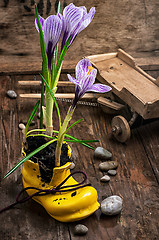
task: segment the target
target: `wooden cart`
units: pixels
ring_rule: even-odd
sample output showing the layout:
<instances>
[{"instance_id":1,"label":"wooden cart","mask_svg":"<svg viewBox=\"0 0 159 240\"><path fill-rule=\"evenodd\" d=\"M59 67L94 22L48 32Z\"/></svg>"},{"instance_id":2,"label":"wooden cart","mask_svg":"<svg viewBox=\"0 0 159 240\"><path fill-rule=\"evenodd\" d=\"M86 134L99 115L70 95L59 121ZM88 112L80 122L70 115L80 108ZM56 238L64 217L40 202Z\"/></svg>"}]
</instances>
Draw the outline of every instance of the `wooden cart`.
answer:
<instances>
[{"instance_id":1,"label":"wooden cart","mask_svg":"<svg viewBox=\"0 0 159 240\"><path fill-rule=\"evenodd\" d=\"M111 110L112 113L117 113L124 109L127 105L131 111L132 115L128 122L128 115L126 118L121 115L113 116L112 123L112 130L113 134L117 140L121 142L125 142L130 136L130 129L139 114L143 119L148 119L159 118L159 77L155 79L145 72L136 64L134 59L120 48L117 53L112 53L90 56L87 57L91 62L94 67L97 68L98 72L97 78L101 83L106 84L112 87L112 92L108 98L99 97L98 100L99 103L106 107L105 110Z\"/></svg>"}]
</instances>

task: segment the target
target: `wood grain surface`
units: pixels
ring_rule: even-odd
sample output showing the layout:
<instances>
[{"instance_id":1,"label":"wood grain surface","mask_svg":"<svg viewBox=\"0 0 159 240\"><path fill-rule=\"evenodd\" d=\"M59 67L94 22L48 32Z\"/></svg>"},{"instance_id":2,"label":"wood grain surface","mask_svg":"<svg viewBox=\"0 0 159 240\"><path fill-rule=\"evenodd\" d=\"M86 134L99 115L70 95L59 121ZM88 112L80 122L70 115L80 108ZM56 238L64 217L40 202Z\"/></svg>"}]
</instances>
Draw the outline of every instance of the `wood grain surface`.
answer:
<instances>
[{"instance_id":1,"label":"wood grain surface","mask_svg":"<svg viewBox=\"0 0 159 240\"><path fill-rule=\"evenodd\" d=\"M73 152L72 158L76 165L75 170L81 169L87 172L89 181L97 189L100 203L105 198L111 195L120 195L123 200L123 209L120 215L110 217L102 215L100 209L88 218L79 222L90 228L87 235L82 237L74 236L74 226L78 223L61 223L50 217L42 207L32 200L5 212L0 215L0 239L7 240L74 240L78 239L89 240L157 240L159 235L158 215L159 211L159 194L158 190L159 176L159 121L155 121L143 126L133 129L130 140L124 144L119 143L111 137L111 121L113 116L105 114L100 107L78 105L72 121L84 118L83 122L69 133L81 139L99 139L100 143L93 146L102 146L112 152L114 160L118 161L119 165L116 176L112 177L109 183L101 183L100 179L104 174L99 169L100 160L94 159L94 152L76 144L71 144ZM21 173L21 167L9 177L3 181L3 177L21 158L21 149L22 135L18 126L20 122L26 123L36 101L19 98L21 93L39 93L39 86L19 86L17 81L27 81L40 80L39 73L41 69L41 59L39 41L39 37L34 26L34 0L0 0L0 7L0 157L0 209L14 202L17 195L22 188ZM158 14L159 0L148 1L138 0L115 0L99 0L93 1L61 0L62 8L72 2L78 6L84 5L89 9L94 5L96 9L96 14L90 26L82 32L73 43L66 56L61 80L67 80L66 72L70 71L82 57L90 55L116 52L120 47L137 59L136 63L154 77L158 78L159 62L158 48L159 42ZM57 0L36 0L40 14L45 18L50 14L54 14L57 6ZM62 114L63 119L69 107L69 102L58 101ZM18 96L15 100L7 97L6 92L10 89L15 90ZM38 119L35 117L33 128L38 126ZM58 120L55 116L54 123L58 129ZM66 92L65 87L59 87L60 92ZM70 87L70 92L75 89Z\"/></svg>"},{"instance_id":2,"label":"wood grain surface","mask_svg":"<svg viewBox=\"0 0 159 240\"><path fill-rule=\"evenodd\" d=\"M78 35L65 57L66 60L72 60L76 63L84 56L99 54L117 51L119 47L135 57L143 58L143 56L147 57L148 65L150 65L150 61L154 63L156 62L155 57L159 57L158 49L159 43L159 27L158 29L159 16L158 12L159 4L158 0L145 1L141 0L112 0L103 0L89 1L83 0L79 1L75 0L61 0L62 9L71 2L78 6L85 6L89 10L93 5L96 9L96 13L90 25ZM35 16L34 11L34 0L1 0L0 4L0 66L1 72L9 70L20 71L32 68L34 72L41 68L41 59L39 41L39 37L34 25ZM40 14L45 18L51 14L55 14L58 0L38 0L36 1Z\"/></svg>"},{"instance_id":3,"label":"wood grain surface","mask_svg":"<svg viewBox=\"0 0 159 240\"><path fill-rule=\"evenodd\" d=\"M83 122L70 130L70 134L81 139L99 139L100 143L93 144L95 147L102 146L112 152L114 160L118 161L119 165L116 176L112 177L109 183L101 183L100 180L104 173L100 172L99 167L100 160L94 159L94 152L78 144L71 144L73 152L72 158L76 165L76 170L80 169L86 171L88 175L89 182L97 189L100 203L105 198L111 195L119 195L123 200L123 209L120 215L110 217L102 215L100 209L88 218L79 222L85 224L89 229L87 235L81 238L87 240L95 239L106 240L104 239L131 240L158 240L159 231L158 217L159 203L158 199L159 165L159 120L132 130L132 135L130 140L124 144L119 143L111 137L111 122L112 116L104 113L100 107L78 105L71 123L76 120L83 118ZM21 159L21 146L22 136L17 124L21 122L26 122L32 110L36 100L26 100L19 97L20 92L33 93L37 93L39 90L37 86L26 87L18 85L18 81L23 80L23 81L40 80L38 75L28 75L10 75L0 76L0 94L1 98L0 111L0 135L1 139L0 144L0 152L1 156L0 169L0 190L1 194L0 209L14 202L17 194L22 189L21 174L21 167L5 180L2 180L3 176ZM78 223L60 223L49 216L41 206L32 200L23 204L19 205L12 209L2 213L0 217L0 239L7 240L13 239L24 240L41 239L54 240L67 240L82 239L74 234L74 226ZM63 120L70 103L58 101ZM6 91L10 89L15 90L18 95L18 99L11 99L7 97ZM58 120L55 116L54 123L56 128L58 128ZM38 126L38 121L35 117L33 127ZM62 73L61 80L66 80L66 75ZM64 87L59 87L59 92L65 92ZM73 92L73 87L69 89Z\"/></svg>"}]
</instances>

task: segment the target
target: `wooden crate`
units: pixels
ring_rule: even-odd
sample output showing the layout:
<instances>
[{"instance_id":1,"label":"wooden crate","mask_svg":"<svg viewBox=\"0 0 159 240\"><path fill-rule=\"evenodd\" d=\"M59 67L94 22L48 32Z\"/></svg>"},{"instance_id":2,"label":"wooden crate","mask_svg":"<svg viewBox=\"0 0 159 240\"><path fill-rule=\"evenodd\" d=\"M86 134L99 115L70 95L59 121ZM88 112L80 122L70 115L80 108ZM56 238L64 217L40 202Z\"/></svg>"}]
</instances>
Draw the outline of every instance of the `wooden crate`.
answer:
<instances>
[{"instance_id":1,"label":"wooden crate","mask_svg":"<svg viewBox=\"0 0 159 240\"><path fill-rule=\"evenodd\" d=\"M136 64L134 59L129 55L122 50L120 48L117 53L113 53L90 56L88 57L92 63L98 70L98 75L97 77L100 82L110 85L114 94L127 104L128 104L131 109L136 112L140 115L145 119L158 118L159 116L159 78L155 79L144 71Z\"/></svg>"}]
</instances>

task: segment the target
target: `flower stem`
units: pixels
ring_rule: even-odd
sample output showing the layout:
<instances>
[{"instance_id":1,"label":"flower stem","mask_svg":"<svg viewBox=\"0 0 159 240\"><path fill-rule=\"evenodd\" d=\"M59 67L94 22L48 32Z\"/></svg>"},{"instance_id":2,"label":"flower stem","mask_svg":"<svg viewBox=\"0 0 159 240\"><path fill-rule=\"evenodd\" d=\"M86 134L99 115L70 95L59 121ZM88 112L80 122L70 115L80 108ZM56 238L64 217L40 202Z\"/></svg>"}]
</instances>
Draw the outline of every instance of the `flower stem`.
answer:
<instances>
[{"instance_id":1,"label":"flower stem","mask_svg":"<svg viewBox=\"0 0 159 240\"><path fill-rule=\"evenodd\" d=\"M75 108L72 108L72 105L69 109L67 114L61 127L59 131L58 137L57 140L57 144L55 154L55 166L58 167L60 166L60 162L61 150L65 133L67 129L68 124L71 119L74 112Z\"/></svg>"},{"instance_id":2,"label":"flower stem","mask_svg":"<svg viewBox=\"0 0 159 240\"><path fill-rule=\"evenodd\" d=\"M41 87L41 99L40 112L40 129L44 128L43 127L43 113L42 109L44 105L44 82L42 82Z\"/></svg>"},{"instance_id":3,"label":"flower stem","mask_svg":"<svg viewBox=\"0 0 159 240\"><path fill-rule=\"evenodd\" d=\"M53 112L53 104L54 102L51 96L49 91L46 88L45 95L46 107L44 113L44 118L46 126L46 134L49 134L47 135L52 136L53 126L52 114Z\"/></svg>"}]
</instances>

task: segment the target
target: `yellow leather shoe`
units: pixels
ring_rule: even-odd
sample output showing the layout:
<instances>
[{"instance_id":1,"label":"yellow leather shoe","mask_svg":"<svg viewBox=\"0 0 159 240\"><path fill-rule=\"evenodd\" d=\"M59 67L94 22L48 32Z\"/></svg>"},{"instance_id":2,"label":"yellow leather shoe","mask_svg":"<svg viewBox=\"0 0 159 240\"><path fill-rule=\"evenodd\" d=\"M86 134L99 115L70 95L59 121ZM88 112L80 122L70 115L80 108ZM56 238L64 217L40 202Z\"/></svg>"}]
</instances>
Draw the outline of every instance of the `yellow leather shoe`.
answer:
<instances>
[{"instance_id":1,"label":"yellow leather shoe","mask_svg":"<svg viewBox=\"0 0 159 240\"><path fill-rule=\"evenodd\" d=\"M68 222L77 221L87 217L97 210L100 206L97 200L98 197L97 192L94 188L90 186L86 186L75 190L72 185L79 184L71 175L67 180L62 186L61 190L62 189L70 189L70 191L58 192L41 196L33 196L34 200L41 204L52 217L62 222ZM54 189L70 175L70 167L72 163L70 161L64 165L60 167L55 167L53 170L53 175L50 183L48 184L41 180L39 168L38 164L29 160L24 163L22 172L24 188L32 187L45 190ZM28 189L27 192L29 196L36 193L38 191L34 189Z\"/></svg>"}]
</instances>

